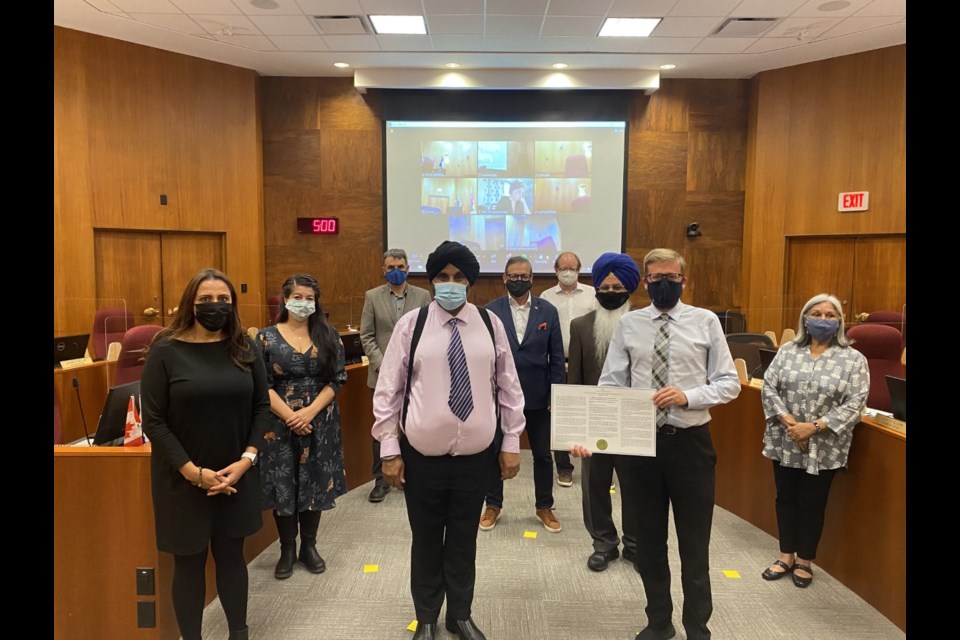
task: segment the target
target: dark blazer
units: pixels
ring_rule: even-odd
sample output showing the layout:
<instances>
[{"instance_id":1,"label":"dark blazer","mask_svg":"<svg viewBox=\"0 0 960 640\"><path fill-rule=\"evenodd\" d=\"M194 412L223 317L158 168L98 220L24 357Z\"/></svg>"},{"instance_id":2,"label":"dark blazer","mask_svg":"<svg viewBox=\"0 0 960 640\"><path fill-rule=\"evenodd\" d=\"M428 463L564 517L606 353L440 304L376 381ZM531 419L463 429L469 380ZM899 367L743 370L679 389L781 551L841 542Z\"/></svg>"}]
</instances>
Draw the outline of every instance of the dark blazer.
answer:
<instances>
[{"instance_id":1,"label":"dark blazer","mask_svg":"<svg viewBox=\"0 0 960 640\"><path fill-rule=\"evenodd\" d=\"M569 344L567 382L571 384L584 385L597 385L602 371L603 362L597 362L597 355L593 332L596 315L596 310L572 320L570 327L570 340Z\"/></svg>"},{"instance_id":2,"label":"dark blazer","mask_svg":"<svg viewBox=\"0 0 960 640\"><path fill-rule=\"evenodd\" d=\"M510 343L514 360L524 395L525 409L545 409L550 403L550 388L552 383L563 383L565 378L564 352L558 311L551 303L531 294L531 306L528 324L522 342L518 343L508 295L503 296L488 303L485 308L499 317L503 323Z\"/></svg>"}]
</instances>

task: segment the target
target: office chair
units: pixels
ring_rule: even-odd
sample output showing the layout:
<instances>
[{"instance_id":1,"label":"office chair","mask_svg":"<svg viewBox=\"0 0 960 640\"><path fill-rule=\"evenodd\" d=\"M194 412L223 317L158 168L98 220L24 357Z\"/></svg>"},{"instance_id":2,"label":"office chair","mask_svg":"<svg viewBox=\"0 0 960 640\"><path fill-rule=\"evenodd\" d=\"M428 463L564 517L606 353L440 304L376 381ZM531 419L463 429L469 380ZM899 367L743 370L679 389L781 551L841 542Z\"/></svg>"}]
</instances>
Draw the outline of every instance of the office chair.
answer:
<instances>
[{"instance_id":1,"label":"office chair","mask_svg":"<svg viewBox=\"0 0 960 640\"><path fill-rule=\"evenodd\" d=\"M123 307L104 307L96 310L93 327L91 331L95 360L102 360L107 358L109 343L120 341L128 329L134 326L134 321L132 312Z\"/></svg>"},{"instance_id":2,"label":"office chair","mask_svg":"<svg viewBox=\"0 0 960 640\"><path fill-rule=\"evenodd\" d=\"M868 362L870 377L870 390L867 402L868 407L888 412L893 411L885 376L890 375L901 378L906 378L905 368L901 363L902 348L901 344L902 336L895 328L883 324L867 323L853 326L846 331L847 337L855 342L851 345L863 354Z\"/></svg>"},{"instance_id":3,"label":"office chair","mask_svg":"<svg viewBox=\"0 0 960 640\"><path fill-rule=\"evenodd\" d=\"M114 383L115 386L140 380L144 364L144 351L151 343L158 332L162 330L163 326L152 325L140 325L132 328L124 334L118 359Z\"/></svg>"}]
</instances>

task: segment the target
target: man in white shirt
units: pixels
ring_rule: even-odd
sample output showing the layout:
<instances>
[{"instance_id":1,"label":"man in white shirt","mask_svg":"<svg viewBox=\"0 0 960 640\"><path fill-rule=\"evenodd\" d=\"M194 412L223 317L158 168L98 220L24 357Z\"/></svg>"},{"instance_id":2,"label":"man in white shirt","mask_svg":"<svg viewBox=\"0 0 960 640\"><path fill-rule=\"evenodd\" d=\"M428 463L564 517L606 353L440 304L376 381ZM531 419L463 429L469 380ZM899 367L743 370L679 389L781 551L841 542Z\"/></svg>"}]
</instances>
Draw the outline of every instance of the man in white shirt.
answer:
<instances>
[{"instance_id":1,"label":"man in white shirt","mask_svg":"<svg viewBox=\"0 0 960 640\"><path fill-rule=\"evenodd\" d=\"M564 357L569 358L570 324L573 319L583 316L597 308L595 288L583 284L578 281L581 264L579 257L571 252L564 252L557 257L554 268L558 281L557 286L544 290L540 295L541 299L546 300L558 309L561 328ZM558 485L565 487L571 487L574 467L567 451L554 451L554 458L558 475Z\"/></svg>"}]
</instances>

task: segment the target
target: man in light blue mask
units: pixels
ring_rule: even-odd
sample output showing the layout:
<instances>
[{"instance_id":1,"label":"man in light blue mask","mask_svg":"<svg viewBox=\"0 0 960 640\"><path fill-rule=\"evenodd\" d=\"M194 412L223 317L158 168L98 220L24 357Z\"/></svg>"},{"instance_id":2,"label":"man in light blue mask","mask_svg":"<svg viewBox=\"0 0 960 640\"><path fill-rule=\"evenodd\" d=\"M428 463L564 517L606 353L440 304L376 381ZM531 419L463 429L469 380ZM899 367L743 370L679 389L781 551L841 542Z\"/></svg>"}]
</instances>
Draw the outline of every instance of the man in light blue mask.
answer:
<instances>
[{"instance_id":1,"label":"man in light blue mask","mask_svg":"<svg viewBox=\"0 0 960 640\"><path fill-rule=\"evenodd\" d=\"M402 249L390 249L383 254L382 271L387 283L366 291L360 326L360 339L368 359L368 385L372 391L376 388L380 366L397 322L404 314L431 303L430 291L407 283L408 264L407 253ZM373 439L373 473L375 481L368 498L371 503L381 503L390 491L390 486L383 477L379 441Z\"/></svg>"}]
</instances>

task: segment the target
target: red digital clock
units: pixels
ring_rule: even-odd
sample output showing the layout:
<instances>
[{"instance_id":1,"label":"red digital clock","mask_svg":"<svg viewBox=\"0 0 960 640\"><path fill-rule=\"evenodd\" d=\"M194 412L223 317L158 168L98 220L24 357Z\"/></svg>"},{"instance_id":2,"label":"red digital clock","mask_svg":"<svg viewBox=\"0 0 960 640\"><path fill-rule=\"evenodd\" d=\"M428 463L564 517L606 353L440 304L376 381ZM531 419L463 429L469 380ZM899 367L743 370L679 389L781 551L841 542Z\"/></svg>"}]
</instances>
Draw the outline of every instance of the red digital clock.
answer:
<instances>
[{"instance_id":1,"label":"red digital clock","mask_svg":"<svg viewBox=\"0 0 960 640\"><path fill-rule=\"evenodd\" d=\"M314 218L304 217L297 217L297 231L300 233L323 235L335 235L339 233L339 220L335 217L318 217Z\"/></svg>"}]
</instances>

